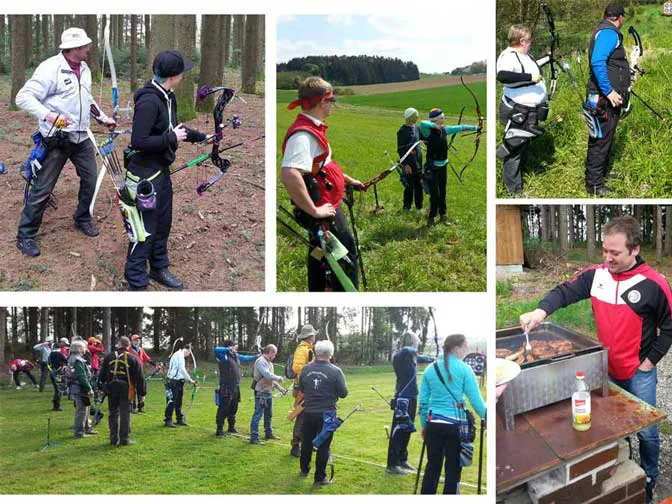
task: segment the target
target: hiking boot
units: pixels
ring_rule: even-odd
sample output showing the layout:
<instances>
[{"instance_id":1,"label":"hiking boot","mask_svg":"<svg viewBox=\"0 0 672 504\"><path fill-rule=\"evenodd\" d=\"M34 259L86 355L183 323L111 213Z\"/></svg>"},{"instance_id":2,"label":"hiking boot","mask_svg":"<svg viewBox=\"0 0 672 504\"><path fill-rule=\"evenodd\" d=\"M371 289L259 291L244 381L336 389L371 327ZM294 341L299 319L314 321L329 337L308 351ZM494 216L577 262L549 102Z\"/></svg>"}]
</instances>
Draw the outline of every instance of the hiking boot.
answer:
<instances>
[{"instance_id":1,"label":"hiking boot","mask_svg":"<svg viewBox=\"0 0 672 504\"><path fill-rule=\"evenodd\" d=\"M182 419L178 421L176 423L177 426L189 426L184 419Z\"/></svg>"},{"instance_id":2,"label":"hiking boot","mask_svg":"<svg viewBox=\"0 0 672 504\"><path fill-rule=\"evenodd\" d=\"M75 222L75 228L77 229L87 236L91 237L95 237L99 235L99 231L91 221L85 222Z\"/></svg>"},{"instance_id":3,"label":"hiking boot","mask_svg":"<svg viewBox=\"0 0 672 504\"><path fill-rule=\"evenodd\" d=\"M258 445L265 444L258 438L251 438L250 440L250 444L253 444Z\"/></svg>"},{"instance_id":4,"label":"hiking boot","mask_svg":"<svg viewBox=\"0 0 672 504\"><path fill-rule=\"evenodd\" d=\"M40 255L40 249L35 240L28 238L22 239L17 239L16 245L19 250L25 255L31 257L35 257Z\"/></svg>"},{"instance_id":5,"label":"hiking boot","mask_svg":"<svg viewBox=\"0 0 672 504\"><path fill-rule=\"evenodd\" d=\"M314 485L321 486L331 485L333 482L334 481L331 481L327 478L326 477L320 480L316 480L314 481Z\"/></svg>"},{"instance_id":6,"label":"hiking boot","mask_svg":"<svg viewBox=\"0 0 672 504\"><path fill-rule=\"evenodd\" d=\"M272 434L266 434L265 437L266 440L281 440L281 438L280 437L275 435L271 433Z\"/></svg>"},{"instance_id":7,"label":"hiking boot","mask_svg":"<svg viewBox=\"0 0 672 504\"><path fill-rule=\"evenodd\" d=\"M223 430L223 429L218 427L216 431L215 436L220 437L226 436Z\"/></svg>"},{"instance_id":8,"label":"hiking boot","mask_svg":"<svg viewBox=\"0 0 672 504\"><path fill-rule=\"evenodd\" d=\"M227 433L233 434L237 434L239 431L233 427L229 427L229 430L228 428Z\"/></svg>"},{"instance_id":9,"label":"hiking boot","mask_svg":"<svg viewBox=\"0 0 672 504\"><path fill-rule=\"evenodd\" d=\"M441 215L440 218L440 222L446 224L448 223L448 219L447 215Z\"/></svg>"},{"instance_id":10,"label":"hiking boot","mask_svg":"<svg viewBox=\"0 0 672 504\"><path fill-rule=\"evenodd\" d=\"M427 227L433 227L435 224L434 217L428 217L427 223Z\"/></svg>"},{"instance_id":11,"label":"hiking boot","mask_svg":"<svg viewBox=\"0 0 672 504\"><path fill-rule=\"evenodd\" d=\"M128 291L147 291L147 285L143 286L133 286L129 284L128 287Z\"/></svg>"},{"instance_id":12,"label":"hiking boot","mask_svg":"<svg viewBox=\"0 0 672 504\"><path fill-rule=\"evenodd\" d=\"M163 268L161 269L150 269L149 276L150 278L167 287L172 289L181 290L184 288L182 281L170 272L168 268Z\"/></svg>"},{"instance_id":13,"label":"hiking boot","mask_svg":"<svg viewBox=\"0 0 672 504\"><path fill-rule=\"evenodd\" d=\"M171 421L173 420L168 420L164 421L164 426L170 428L176 428L176 425Z\"/></svg>"},{"instance_id":14,"label":"hiking boot","mask_svg":"<svg viewBox=\"0 0 672 504\"><path fill-rule=\"evenodd\" d=\"M299 446L292 446L290 453L291 456L299 458L301 455L301 451Z\"/></svg>"},{"instance_id":15,"label":"hiking boot","mask_svg":"<svg viewBox=\"0 0 672 504\"><path fill-rule=\"evenodd\" d=\"M405 461L401 463L400 462L399 467L412 471L416 471L416 468L415 468L407 462L409 461Z\"/></svg>"},{"instance_id":16,"label":"hiking boot","mask_svg":"<svg viewBox=\"0 0 672 504\"><path fill-rule=\"evenodd\" d=\"M391 466L386 468L386 470L387 474L400 475L405 475L412 474L412 471L411 471L400 466Z\"/></svg>"},{"instance_id":17,"label":"hiking boot","mask_svg":"<svg viewBox=\"0 0 672 504\"><path fill-rule=\"evenodd\" d=\"M599 196L607 196L613 193L612 189L604 185L598 186L586 186L586 190L590 195Z\"/></svg>"},{"instance_id":18,"label":"hiking boot","mask_svg":"<svg viewBox=\"0 0 672 504\"><path fill-rule=\"evenodd\" d=\"M120 445L125 446L131 445L135 445L136 443L135 441L131 439L126 439L128 440L124 440L120 441Z\"/></svg>"}]
</instances>

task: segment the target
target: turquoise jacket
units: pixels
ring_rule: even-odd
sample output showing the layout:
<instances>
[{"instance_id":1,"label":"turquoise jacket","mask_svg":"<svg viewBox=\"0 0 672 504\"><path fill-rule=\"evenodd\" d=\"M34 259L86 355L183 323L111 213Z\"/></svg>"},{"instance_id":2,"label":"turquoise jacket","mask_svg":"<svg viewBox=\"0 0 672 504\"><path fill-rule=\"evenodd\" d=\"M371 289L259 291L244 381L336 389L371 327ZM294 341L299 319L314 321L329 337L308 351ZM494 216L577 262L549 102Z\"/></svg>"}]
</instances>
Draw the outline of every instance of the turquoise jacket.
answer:
<instances>
[{"instance_id":1,"label":"turquoise jacket","mask_svg":"<svg viewBox=\"0 0 672 504\"><path fill-rule=\"evenodd\" d=\"M460 125L450 126L444 125L443 129L447 136L451 136L458 133L466 131L476 131L478 126L464 125ZM429 136L431 129L437 129L440 127L433 122L428 120L421 121L419 126L421 135L424 139ZM434 160L432 164L437 167L446 166L448 163L448 159L443 160Z\"/></svg>"},{"instance_id":2,"label":"turquoise jacket","mask_svg":"<svg viewBox=\"0 0 672 504\"><path fill-rule=\"evenodd\" d=\"M475 412L483 419L486 414L486 407L480 393L477 380L472 368L454 355L450 354L448 358L448 363L452 380L448 381L448 375L445 368L443 356L438 359L438 366L445 383L451 393L448 392L437 376L434 365L428 365L423 374L419 399L419 411L422 427L425 427L427 414L431 409L432 413L457 420L463 419L464 415L458 415L455 398L464 403L465 395Z\"/></svg>"}]
</instances>

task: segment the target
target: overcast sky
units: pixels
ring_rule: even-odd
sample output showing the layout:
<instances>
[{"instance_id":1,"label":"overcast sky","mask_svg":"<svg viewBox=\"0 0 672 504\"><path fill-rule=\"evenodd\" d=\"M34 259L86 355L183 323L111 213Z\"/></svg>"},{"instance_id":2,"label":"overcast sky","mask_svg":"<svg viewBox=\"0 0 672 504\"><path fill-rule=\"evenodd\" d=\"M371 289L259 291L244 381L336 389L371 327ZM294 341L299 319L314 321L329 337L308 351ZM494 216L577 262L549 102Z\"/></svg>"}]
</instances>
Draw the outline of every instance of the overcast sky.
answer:
<instances>
[{"instance_id":1,"label":"overcast sky","mask_svg":"<svg viewBox=\"0 0 672 504\"><path fill-rule=\"evenodd\" d=\"M388 57L397 57L405 61L414 61L422 73L442 73L488 58L488 37L483 37L484 29L481 18L483 2L478 1L451 3L450 16L441 16L441 20L432 20L424 9L398 16L362 15L357 16L341 15L315 16L279 16L277 30L277 62L285 62L294 57L313 55L376 55Z\"/></svg>"}]
</instances>

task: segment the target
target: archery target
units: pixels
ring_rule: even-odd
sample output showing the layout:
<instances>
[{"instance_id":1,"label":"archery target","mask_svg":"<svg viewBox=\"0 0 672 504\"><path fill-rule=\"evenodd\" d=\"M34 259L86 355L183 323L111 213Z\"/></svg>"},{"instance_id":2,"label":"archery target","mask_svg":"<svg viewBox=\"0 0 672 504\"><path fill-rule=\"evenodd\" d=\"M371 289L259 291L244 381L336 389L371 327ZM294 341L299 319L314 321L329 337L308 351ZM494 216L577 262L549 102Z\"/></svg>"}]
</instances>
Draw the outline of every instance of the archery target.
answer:
<instances>
[{"instance_id":1,"label":"archery target","mask_svg":"<svg viewBox=\"0 0 672 504\"><path fill-rule=\"evenodd\" d=\"M477 376L481 376L485 373L486 369L486 356L483 354L474 352L476 353L471 353L465 356L464 361L466 363L469 365Z\"/></svg>"}]
</instances>

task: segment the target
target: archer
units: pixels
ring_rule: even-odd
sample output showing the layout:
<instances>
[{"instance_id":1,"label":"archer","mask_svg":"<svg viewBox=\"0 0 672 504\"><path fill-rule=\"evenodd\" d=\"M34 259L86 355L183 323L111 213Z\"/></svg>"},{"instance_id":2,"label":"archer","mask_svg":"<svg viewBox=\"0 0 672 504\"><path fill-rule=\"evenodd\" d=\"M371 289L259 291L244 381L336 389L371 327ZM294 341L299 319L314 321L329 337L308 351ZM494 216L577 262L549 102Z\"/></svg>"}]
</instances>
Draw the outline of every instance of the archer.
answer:
<instances>
[{"instance_id":1,"label":"archer","mask_svg":"<svg viewBox=\"0 0 672 504\"><path fill-rule=\"evenodd\" d=\"M181 52L171 50L158 53L153 63L153 78L134 94L135 106L130 151L125 179L126 187L136 200L135 205L123 205L130 241L127 254L124 275L128 283L128 290L146 290L150 278L169 288L180 290L184 287L183 282L169 270L170 263L167 250L172 221L173 190L169 167L175 160L179 142L187 141L192 143L205 142L207 135L178 123L176 97L173 90L183 81L184 72L193 68L193 62L185 61ZM148 261L150 267L149 276L146 269Z\"/></svg>"},{"instance_id":2,"label":"archer","mask_svg":"<svg viewBox=\"0 0 672 504\"><path fill-rule=\"evenodd\" d=\"M339 242L348 250L346 275L356 289L357 285L357 251L353 237L348 228L346 217L340 207L346 185L362 188L361 182L344 174L338 163L331 159L331 149L326 136L327 126L324 121L331 114L336 100L331 84L319 77L309 77L298 88L298 98L287 106L291 110L301 105L302 110L288 130L282 145L283 158L282 162L281 179L295 206L295 217L311 234L308 261L308 291L344 291L343 281L332 270L325 258L317 259L310 254L317 248Z\"/></svg>"},{"instance_id":3,"label":"archer","mask_svg":"<svg viewBox=\"0 0 672 504\"><path fill-rule=\"evenodd\" d=\"M60 53L42 62L16 96L16 105L37 118L39 130L33 137L36 146L33 152L40 152L36 157L31 155L30 164L27 168L24 206L18 227L16 247L26 256L34 257L40 255L40 249L35 240L46 208L63 167L69 159L74 165L80 180L77 207L73 216L75 228L90 237L98 236L99 232L93 223L89 207L94 195L97 171L95 149L87 135L91 115L111 130L116 126L116 122L104 114L93 98L91 87L91 72L86 62L92 46L92 41L83 29L73 27L65 30L61 36Z\"/></svg>"}]
</instances>

